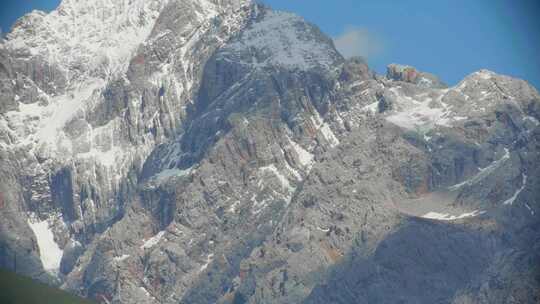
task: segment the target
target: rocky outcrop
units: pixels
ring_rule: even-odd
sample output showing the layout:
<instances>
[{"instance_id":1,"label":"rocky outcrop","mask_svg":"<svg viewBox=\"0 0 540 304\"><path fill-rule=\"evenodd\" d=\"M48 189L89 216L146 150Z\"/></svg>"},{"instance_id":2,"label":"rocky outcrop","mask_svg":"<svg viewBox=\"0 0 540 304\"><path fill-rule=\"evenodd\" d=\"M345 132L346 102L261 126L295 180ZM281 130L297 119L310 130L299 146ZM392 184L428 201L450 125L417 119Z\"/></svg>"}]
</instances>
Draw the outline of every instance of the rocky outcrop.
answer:
<instances>
[{"instance_id":1,"label":"rocky outcrop","mask_svg":"<svg viewBox=\"0 0 540 304\"><path fill-rule=\"evenodd\" d=\"M439 80L439 78L432 74L427 73L419 71L414 67L396 64L390 64L387 68L387 73L386 77L391 80L407 82L416 84L420 86L427 87L440 88L444 88L447 86Z\"/></svg>"}]
</instances>

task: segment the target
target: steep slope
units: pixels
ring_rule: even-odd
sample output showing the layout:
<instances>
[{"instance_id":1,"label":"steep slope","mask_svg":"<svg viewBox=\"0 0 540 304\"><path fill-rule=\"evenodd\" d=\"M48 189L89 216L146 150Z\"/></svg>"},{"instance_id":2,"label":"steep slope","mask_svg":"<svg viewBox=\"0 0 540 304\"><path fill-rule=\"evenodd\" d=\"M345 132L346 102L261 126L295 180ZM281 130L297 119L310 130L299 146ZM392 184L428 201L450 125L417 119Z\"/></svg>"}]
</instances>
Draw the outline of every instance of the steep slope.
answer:
<instances>
[{"instance_id":1,"label":"steep slope","mask_svg":"<svg viewBox=\"0 0 540 304\"><path fill-rule=\"evenodd\" d=\"M48 15L35 12L19 21L2 45L3 88L1 100L16 101L17 107L5 109L0 120L2 143L2 186L6 216L2 230L9 248L19 247L30 249L27 273L39 273L40 265L33 265L39 255L26 219L48 222L60 247L69 249L66 255L71 260L61 272L68 273L82 246L122 216L126 204L137 183L137 177L146 158L157 145L180 132L181 123L196 91L204 63L217 47L240 27L246 12L242 13L243 1L187 1L157 2L63 1L59 8ZM88 38L93 46L104 44L98 48L80 51L84 45L77 43L61 28L80 28L77 35ZM87 60L98 56L91 51L106 51L126 62L108 61L106 65ZM103 27L87 27L81 20L91 24L100 23ZM67 58L59 61L47 58L52 57ZM128 33L137 33L137 37L130 37ZM117 33L110 37L111 28Z\"/></svg>"},{"instance_id":2,"label":"steep slope","mask_svg":"<svg viewBox=\"0 0 540 304\"><path fill-rule=\"evenodd\" d=\"M390 65L387 76L375 75L360 58L345 60L325 35L300 17L244 1L179 0L114 2L98 1L65 1L50 15L34 13L22 19L1 45L0 168L0 265L43 280L97 301L119 303L506 303L537 303L539 296L538 270L540 99L538 92L526 82L483 70L470 75L450 89L432 75L408 66ZM67 24L82 31L76 41L59 32ZM51 54L70 57L57 62ZM101 26L85 28L82 21ZM102 51L108 59L96 61Z\"/></svg>"},{"instance_id":3,"label":"steep slope","mask_svg":"<svg viewBox=\"0 0 540 304\"><path fill-rule=\"evenodd\" d=\"M261 35L280 35L294 55L310 53L338 65L343 60L333 47L330 40L321 35L319 31L298 17L283 13L275 13L263 7L253 6L246 31L231 39L229 43L215 53L206 65L199 95L184 134L177 141L162 145L148 159L143 174L145 181L141 181L142 195L136 199L129 215L109 230L110 235L102 239L95 250L89 250L82 260L87 269L107 269L114 264L121 269L137 269L117 288L117 280L112 274L86 273L90 286L100 282L105 293L120 292L123 299L132 296L131 285L138 291L141 284L149 294L148 301L163 300L207 303L217 301L239 273L239 262L250 254L252 248L260 243L278 221L304 178L310 170L313 156L310 151L316 146L327 147L335 145L337 139L324 122L314 104L324 105L326 92L334 85L327 78L337 72L327 65L312 64L292 65L278 60L265 66L267 58L261 55L262 62L231 60L232 55L238 58L251 58L268 51L268 45L258 44L248 49L232 47L246 41L253 31L260 31ZM113 256L121 257L129 252L137 252L144 260L128 257L118 266ZM302 48L302 44L320 40L326 43L321 49ZM117 242L125 238L128 226L134 238L129 241ZM292 29L287 26L281 34L277 27L285 24L297 27ZM282 115L290 115L289 124L282 120ZM306 140L298 144L295 138ZM137 228L131 227L134 222L139 223ZM106 260L103 255L112 257Z\"/></svg>"}]
</instances>

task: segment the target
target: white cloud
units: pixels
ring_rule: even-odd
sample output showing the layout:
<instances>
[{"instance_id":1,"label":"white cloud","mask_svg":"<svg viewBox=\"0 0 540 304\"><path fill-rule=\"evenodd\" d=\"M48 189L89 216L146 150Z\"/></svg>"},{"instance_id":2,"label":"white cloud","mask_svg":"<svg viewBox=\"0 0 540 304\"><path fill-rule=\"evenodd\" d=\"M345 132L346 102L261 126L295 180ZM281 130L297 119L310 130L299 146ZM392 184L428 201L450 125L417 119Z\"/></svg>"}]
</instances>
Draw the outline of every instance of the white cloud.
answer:
<instances>
[{"instance_id":1,"label":"white cloud","mask_svg":"<svg viewBox=\"0 0 540 304\"><path fill-rule=\"evenodd\" d=\"M354 27L347 27L344 32L333 39L337 50L345 57L361 56L367 58L379 54L383 48L380 39L366 29Z\"/></svg>"}]
</instances>

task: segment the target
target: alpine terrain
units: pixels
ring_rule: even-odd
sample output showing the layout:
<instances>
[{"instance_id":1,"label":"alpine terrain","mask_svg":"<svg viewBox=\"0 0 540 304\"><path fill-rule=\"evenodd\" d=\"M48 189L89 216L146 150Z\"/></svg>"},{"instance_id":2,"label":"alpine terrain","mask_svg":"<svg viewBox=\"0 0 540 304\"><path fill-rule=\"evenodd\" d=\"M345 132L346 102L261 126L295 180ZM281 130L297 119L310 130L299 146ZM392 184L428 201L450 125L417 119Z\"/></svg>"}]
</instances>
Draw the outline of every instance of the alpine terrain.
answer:
<instances>
[{"instance_id":1,"label":"alpine terrain","mask_svg":"<svg viewBox=\"0 0 540 304\"><path fill-rule=\"evenodd\" d=\"M101 303L185 304L300 303L451 303L455 304L540 303L540 94L525 81L482 70L465 77L458 85L450 88L433 75L408 66L391 64L386 75L376 75L361 58L345 59L318 28L294 14L276 11L248 0L65 0L51 13L35 11L19 19L0 44L0 267L38 280Z\"/></svg>"}]
</instances>

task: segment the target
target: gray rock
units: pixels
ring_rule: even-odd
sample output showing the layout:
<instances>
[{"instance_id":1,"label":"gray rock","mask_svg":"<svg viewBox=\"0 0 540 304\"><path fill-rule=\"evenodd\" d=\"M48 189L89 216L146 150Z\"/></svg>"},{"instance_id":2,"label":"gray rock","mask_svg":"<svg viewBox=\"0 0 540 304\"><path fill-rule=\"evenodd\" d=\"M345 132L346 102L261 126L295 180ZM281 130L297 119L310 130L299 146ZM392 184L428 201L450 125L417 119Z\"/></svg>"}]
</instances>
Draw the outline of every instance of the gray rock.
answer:
<instances>
[{"instance_id":1,"label":"gray rock","mask_svg":"<svg viewBox=\"0 0 540 304\"><path fill-rule=\"evenodd\" d=\"M391 80L407 82L417 84L418 86L430 88L446 88L446 85L440 81L438 77L432 74L419 71L415 68L410 66L406 66L397 64L390 64L387 68L387 73L386 77Z\"/></svg>"},{"instance_id":2,"label":"gray rock","mask_svg":"<svg viewBox=\"0 0 540 304\"><path fill-rule=\"evenodd\" d=\"M137 1L101 23L113 27L123 20L119 35L94 34L89 26L77 35L123 57L103 57L96 49L59 48L64 61L47 57L42 45L62 45L68 38L51 33L51 28L73 16L92 19L93 3L66 1L51 15L35 12L20 20L0 48L0 266L33 277L97 301L123 303L538 303L538 231L540 208L540 96L528 83L484 70L470 75L450 89L434 76L406 66L390 65L386 77L375 75L361 58L344 59L321 30L299 17L245 1ZM54 242L63 250L58 273L43 270L42 260L44 250L28 221L47 221ZM130 41L123 40L125 33L138 33ZM47 111L66 114L52 117Z\"/></svg>"}]
</instances>

